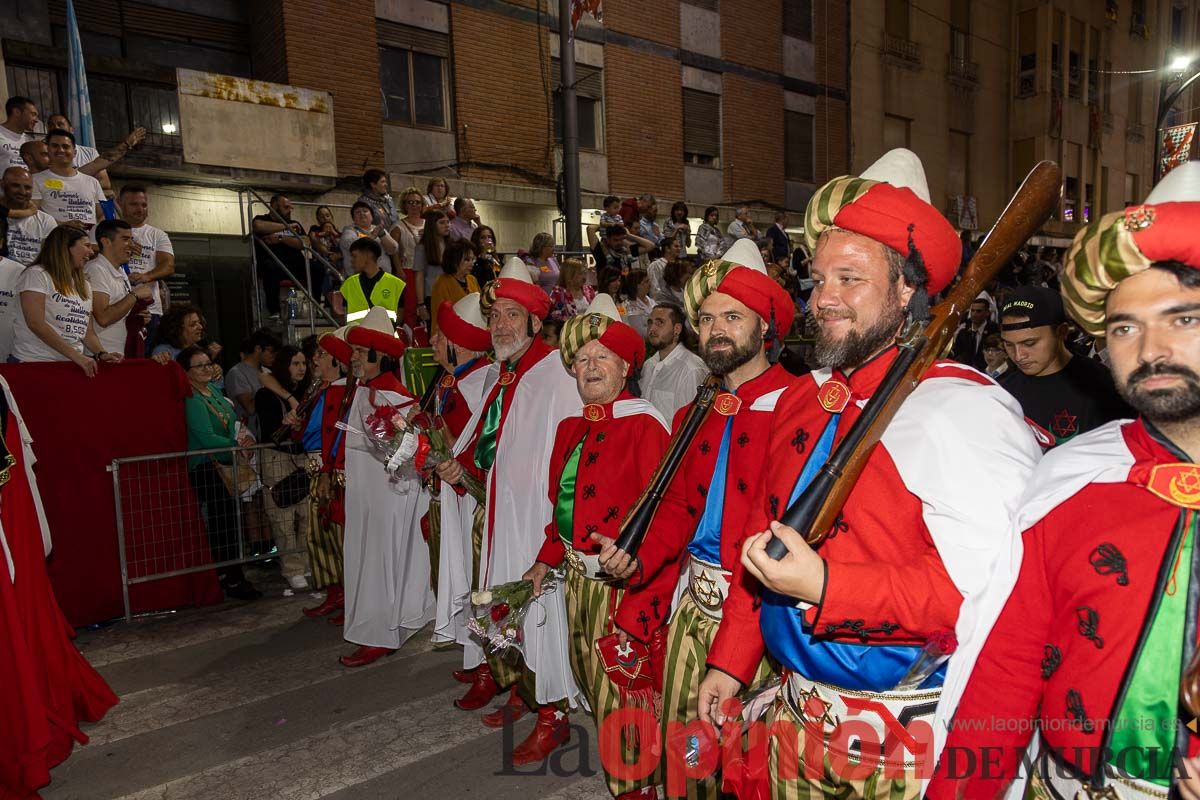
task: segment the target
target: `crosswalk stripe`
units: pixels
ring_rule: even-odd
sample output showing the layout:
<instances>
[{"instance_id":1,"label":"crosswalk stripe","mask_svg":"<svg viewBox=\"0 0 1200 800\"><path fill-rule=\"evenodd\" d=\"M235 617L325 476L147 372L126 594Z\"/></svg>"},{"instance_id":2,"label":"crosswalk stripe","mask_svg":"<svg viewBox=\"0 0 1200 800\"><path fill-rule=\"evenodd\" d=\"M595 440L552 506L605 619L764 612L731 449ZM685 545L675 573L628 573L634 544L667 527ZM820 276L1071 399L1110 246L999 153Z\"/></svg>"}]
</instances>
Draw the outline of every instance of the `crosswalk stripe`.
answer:
<instances>
[{"instance_id":1,"label":"crosswalk stripe","mask_svg":"<svg viewBox=\"0 0 1200 800\"><path fill-rule=\"evenodd\" d=\"M452 700L462 692L455 687L343 725L334 726L330 730L123 796L117 800L197 800L230 796L230 787L236 787L238 797L319 798L475 740L482 747L499 749L498 731L478 725L464 725L462 716L446 712Z\"/></svg>"},{"instance_id":2,"label":"crosswalk stripe","mask_svg":"<svg viewBox=\"0 0 1200 800\"><path fill-rule=\"evenodd\" d=\"M312 649L281 658L265 658L239 669L207 674L196 681L168 683L124 695L101 723L88 731L93 745L102 745L243 706L299 689L316 686L345 676L348 672L336 661L338 654L351 652L343 641L333 645ZM382 659L366 667L355 668L355 673L425 654L433 650L429 635L420 634L390 659Z\"/></svg>"}]
</instances>

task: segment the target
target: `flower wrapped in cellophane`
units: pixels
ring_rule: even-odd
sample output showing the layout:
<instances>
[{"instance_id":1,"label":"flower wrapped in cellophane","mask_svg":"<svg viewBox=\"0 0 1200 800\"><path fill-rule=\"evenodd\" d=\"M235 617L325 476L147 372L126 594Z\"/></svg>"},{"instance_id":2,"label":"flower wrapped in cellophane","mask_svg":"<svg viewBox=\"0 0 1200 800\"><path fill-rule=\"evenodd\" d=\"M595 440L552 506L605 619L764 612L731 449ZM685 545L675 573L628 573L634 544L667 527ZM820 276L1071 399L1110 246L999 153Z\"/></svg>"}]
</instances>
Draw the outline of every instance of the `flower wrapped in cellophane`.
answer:
<instances>
[{"instance_id":1,"label":"flower wrapped in cellophane","mask_svg":"<svg viewBox=\"0 0 1200 800\"><path fill-rule=\"evenodd\" d=\"M528 580L519 580L498 585L486 590L471 592L461 601L467 615L466 627L488 654L511 660L523 654L524 637L522 627L526 616L537 599L533 592L533 583ZM562 570L550 570L541 583L541 596L556 590L563 576Z\"/></svg>"}]
</instances>

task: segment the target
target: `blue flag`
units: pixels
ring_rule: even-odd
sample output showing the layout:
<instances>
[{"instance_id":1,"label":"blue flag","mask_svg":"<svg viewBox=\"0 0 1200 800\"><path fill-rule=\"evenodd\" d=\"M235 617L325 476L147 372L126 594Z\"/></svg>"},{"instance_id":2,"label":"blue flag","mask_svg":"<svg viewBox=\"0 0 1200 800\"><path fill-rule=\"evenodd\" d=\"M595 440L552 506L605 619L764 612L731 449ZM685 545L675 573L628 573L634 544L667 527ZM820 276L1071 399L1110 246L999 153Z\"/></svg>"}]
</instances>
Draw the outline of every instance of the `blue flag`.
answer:
<instances>
[{"instance_id":1,"label":"blue flag","mask_svg":"<svg viewBox=\"0 0 1200 800\"><path fill-rule=\"evenodd\" d=\"M67 102L66 114L74 123L74 133L77 145L95 146L92 113L88 89L87 79L75 10L72 0L67 0L68 75Z\"/></svg>"}]
</instances>

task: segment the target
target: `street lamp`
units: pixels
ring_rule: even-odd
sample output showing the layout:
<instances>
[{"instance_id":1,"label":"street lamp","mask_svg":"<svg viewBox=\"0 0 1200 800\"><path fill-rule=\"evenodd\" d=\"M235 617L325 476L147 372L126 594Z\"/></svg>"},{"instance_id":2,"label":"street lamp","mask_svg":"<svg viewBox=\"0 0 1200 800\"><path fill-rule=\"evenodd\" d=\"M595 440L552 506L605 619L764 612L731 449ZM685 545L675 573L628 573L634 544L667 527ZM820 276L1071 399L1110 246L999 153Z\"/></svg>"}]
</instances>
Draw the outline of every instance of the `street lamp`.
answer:
<instances>
[{"instance_id":1,"label":"street lamp","mask_svg":"<svg viewBox=\"0 0 1200 800\"><path fill-rule=\"evenodd\" d=\"M1192 65L1192 56L1176 56L1167 69L1168 74L1161 79L1159 97L1154 134L1155 138L1152 172L1153 184L1157 184L1161 177L1162 128L1165 120L1171 109L1183 93L1200 75L1200 70L1185 79L1184 75ZM1176 83L1180 84L1172 90L1172 86Z\"/></svg>"}]
</instances>

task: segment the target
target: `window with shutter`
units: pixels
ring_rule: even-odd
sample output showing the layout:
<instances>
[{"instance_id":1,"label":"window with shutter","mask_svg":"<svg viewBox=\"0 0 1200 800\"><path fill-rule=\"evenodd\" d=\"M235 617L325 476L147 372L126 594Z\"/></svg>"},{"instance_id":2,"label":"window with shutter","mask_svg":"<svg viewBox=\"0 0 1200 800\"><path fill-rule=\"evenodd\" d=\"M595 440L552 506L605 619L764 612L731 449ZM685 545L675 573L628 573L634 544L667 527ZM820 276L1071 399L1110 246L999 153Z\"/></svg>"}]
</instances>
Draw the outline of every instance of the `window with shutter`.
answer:
<instances>
[{"instance_id":1,"label":"window with shutter","mask_svg":"<svg viewBox=\"0 0 1200 800\"><path fill-rule=\"evenodd\" d=\"M449 36L444 34L377 19L377 39L379 47L379 78L384 120L416 126L446 129L448 125Z\"/></svg>"},{"instance_id":2,"label":"window with shutter","mask_svg":"<svg viewBox=\"0 0 1200 800\"><path fill-rule=\"evenodd\" d=\"M602 70L593 66L576 63L575 87L578 121L579 147L585 150L599 151L603 140L602 127L602 101L603 97ZM562 144L561 61L555 58L551 62L551 85L553 89L553 128L556 143Z\"/></svg>"},{"instance_id":3,"label":"window with shutter","mask_svg":"<svg viewBox=\"0 0 1200 800\"><path fill-rule=\"evenodd\" d=\"M814 115L799 112L785 111L785 179L810 183L815 181L814 133L815 123Z\"/></svg>"},{"instance_id":4,"label":"window with shutter","mask_svg":"<svg viewBox=\"0 0 1200 800\"><path fill-rule=\"evenodd\" d=\"M812 41L813 35L813 10L811 0L784 0L783 7L783 33L806 41Z\"/></svg>"},{"instance_id":5,"label":"window with shutter","mask_svg":"<svg viewBox=\"0 0 1200 800\"><path fill-rule=\"evenodd\" d=\"M685 162L705 166L719 166L721 133L720 110L720 95L687 88L683 88L683 144Z\"/></svg>"}]
</instances>

